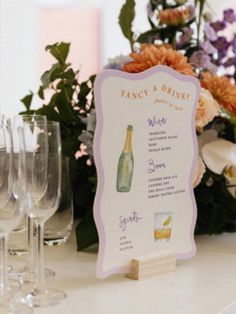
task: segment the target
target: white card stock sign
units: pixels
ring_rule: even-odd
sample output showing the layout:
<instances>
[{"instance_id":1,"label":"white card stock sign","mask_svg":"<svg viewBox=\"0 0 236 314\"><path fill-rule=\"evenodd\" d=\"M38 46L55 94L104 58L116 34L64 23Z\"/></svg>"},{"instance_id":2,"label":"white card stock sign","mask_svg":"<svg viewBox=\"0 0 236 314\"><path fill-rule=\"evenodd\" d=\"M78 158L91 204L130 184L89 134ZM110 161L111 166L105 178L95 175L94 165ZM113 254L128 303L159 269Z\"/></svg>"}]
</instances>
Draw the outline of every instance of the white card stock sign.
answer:
<instances>
[{"instance_id":1,"label":"white card stock sign","mask_svg":"<svg viewBox=\"0 0 236 314\"><path fill-rule=\"evenodd\" d=\"M96 165L98 174L98 184L94 207L94 215L99 235L99 251L97 265L97 277L104 278L116 273L126 273L131 271L131 258L168 250L173 251L178 259L189 258L195 254L194 231L196 219L196 207L192 185L192 181L197 155L197 146L195 130L195 110L198 102L200 90L199 82L196 78L180 74L167 66L158 66L141 73L131 74L114 70L105 70L98 75L95 84L95 100L97 116L97 123L94 148Z\"/></svg>"}]
</instances>

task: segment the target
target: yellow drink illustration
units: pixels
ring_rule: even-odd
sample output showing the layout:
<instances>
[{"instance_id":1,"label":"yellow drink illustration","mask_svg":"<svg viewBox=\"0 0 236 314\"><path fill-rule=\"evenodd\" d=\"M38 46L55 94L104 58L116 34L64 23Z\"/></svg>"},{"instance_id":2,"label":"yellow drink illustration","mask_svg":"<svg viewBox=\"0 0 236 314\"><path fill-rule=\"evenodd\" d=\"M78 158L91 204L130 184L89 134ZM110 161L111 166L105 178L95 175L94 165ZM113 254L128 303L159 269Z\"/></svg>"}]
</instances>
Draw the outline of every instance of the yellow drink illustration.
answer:
<instances>
[{"instance_id":1,"label":"yellow drink illustration","mask_svg":"<svg viewBox=\"0 0 236 314\"><path fill-rule=\"evenodd\" d=\"M155 240L162 239L169 239L171 235L171 229L164 229L160 230L154 230L154 238Z\"/></svg>"},{"instance_id":2,"label":"yellow drink illustration","mask_svg":"<svg viewBox=\"0 0 236 314\"><path fill-rule=\"evenodd\" d=\"M132 137L133 127L130 125L128 125L124 147L119 159L118 163L117 176L116 184L116 188L118 192L129 192L131 187L133 174L134 162L132 148Z\"/></svg>"},{"instance_id":3,"label":"yellow drink illustration","mask_svg":"<svg viewBox=\"0 0 236 314\"><path fill-rule=\"evenodd\" d=\"M154 235L154 239L157 240L163 239L168 240L170 240L171 236L172 220L172 213L168 212L169 213L156 213L155 216L155 222Z\"/></svg>"}]
</instances>

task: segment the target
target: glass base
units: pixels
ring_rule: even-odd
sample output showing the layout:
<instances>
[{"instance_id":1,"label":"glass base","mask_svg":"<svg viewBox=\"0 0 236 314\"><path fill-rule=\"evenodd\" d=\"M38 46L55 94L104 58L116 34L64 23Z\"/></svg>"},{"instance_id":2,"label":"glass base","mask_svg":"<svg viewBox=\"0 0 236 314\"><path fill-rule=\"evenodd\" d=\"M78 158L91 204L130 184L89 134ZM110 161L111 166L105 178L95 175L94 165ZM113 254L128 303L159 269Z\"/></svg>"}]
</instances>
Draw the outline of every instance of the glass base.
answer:
<instances>
[{"instance_id":1,"label":"glass base","mask_svg":"<svg viewBox=\"0 0 236 314\"><path fill-rule=\"evenodd\" d=\"M35 281L35 273L30 271L31 270L27 267L26 267L22 269L16 269L9 273L9 277L10 279L20 281L22 284L23 282L30 283L34 283ZM46 279L55 277L55 272L52 270L48 268L46 268L44 269L45 273L45 277Z\"/></svg>"},{"instance_id":2,"label":"glass base","mask_svg":"<svg viewBox=\"0 0 236 314\"><path fill-rule=\"evenodd\" d=\"M27 296L27 301L28 299L30 303L32 303L34 307L46 307L60 303L61 301L67 297L66 293L64 291L53 289L47 289L41 290L37 289L33 289Z\"/></svg>"},{"instance_id":3,"label":"glass base","mask_svg":"<svg viewBox=\"0 0 236 314\"><path fill-rule=\"evenodd\" d=\"M8 270L9 274L13 269L13 266L9 265L8 266Z\"/></svg>"},{"instance_id":4,"label":"glass base","mask_svg":"<svg viewBox=\"0 0 236 314\"><path fill-rule=\"evenodd\" d=\"M59 238L44 238L44 245L49 246L58 246L66 242L68 238L68 237L63 237Z\"/></svg>"},{"instance_id":5,"label":"glass base","mask_svg":"<svg viewBox=\"0 0 236 314\"><path fill-rule=\"evenodd\" d=\"M0 301L0 314L33 314L33 307L28 306L27 304L21 303L20 303L14 300L12 301L7 300L9 301L2 303Z\"/></svg>"},{"instance_id":6,"label":"glass base","mask_svg":"<svg viewBox=\"0 0 236 314\"><path fill-rule=\"evenodd\" d=\"M16 249L9 249L8 251L9 255L14 256L21 256L26 255L28 254L28 250L26 249L20 249L14 248Z\"/></svg>"},{"instance_id":7,"label":"glass base","mask_svg":"<svg viewBox=\"0 0 236 314\"><path fill-rule=\"evenodd\" d=\"M21 292L19 284L15 282L10 282L9 288L7 290L5 295L1 298L0 299L0 314L32 314L33 312L33 305L31 301L26 299L22 292Z\"/></svg>"}]
</instances>

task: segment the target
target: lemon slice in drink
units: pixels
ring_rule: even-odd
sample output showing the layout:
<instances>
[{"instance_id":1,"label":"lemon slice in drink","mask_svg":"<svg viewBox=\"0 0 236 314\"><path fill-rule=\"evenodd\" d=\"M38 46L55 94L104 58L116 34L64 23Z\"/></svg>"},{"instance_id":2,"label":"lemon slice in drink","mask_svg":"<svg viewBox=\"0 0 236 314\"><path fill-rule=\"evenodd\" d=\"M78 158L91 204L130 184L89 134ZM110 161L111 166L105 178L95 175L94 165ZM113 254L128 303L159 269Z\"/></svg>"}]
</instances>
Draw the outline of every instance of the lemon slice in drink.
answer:
<instances>
[{"instance_id":1,"label":"lemon slice in drink","mask_svg":"<svg viewBox=\"0 0 236 314\"><path fill-rule=\"evenodd\" d=\"M171 216L170 216L161 224L164 226L166 226L170 224L171 222Z\"/></svg>"}]
</instances>

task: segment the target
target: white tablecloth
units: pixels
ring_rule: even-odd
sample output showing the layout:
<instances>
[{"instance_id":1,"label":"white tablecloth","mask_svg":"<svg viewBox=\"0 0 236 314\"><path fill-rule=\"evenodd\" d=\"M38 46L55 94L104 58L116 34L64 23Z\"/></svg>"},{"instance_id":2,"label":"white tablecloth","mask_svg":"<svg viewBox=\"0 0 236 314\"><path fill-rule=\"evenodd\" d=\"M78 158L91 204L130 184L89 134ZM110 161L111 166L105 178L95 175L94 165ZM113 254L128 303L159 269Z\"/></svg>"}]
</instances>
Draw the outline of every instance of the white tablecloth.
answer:
<instances>
[{"instance_id":1,"label":"white tablecloth","mask_svg":"<svg viewBox=\"0 0 236 314\"><path fill-rule=\"evenodd\" d=\"M192 259L177 262L176 272L168 273L138 281L129 280L120 274L104 280L100 280L95 277L96 246L85 252L77 252L74 233L67 243L58 247L46 247L45 251L46 266L56 271L56 277L48 282L49 286L63 289L68 295L67 299L60 304L52 307L34 310L36 314L122 314L216 314L236 299L236 233L216 236L197 236L196 241L198 250L196 256ZM19 265L22 261L22 257L10 257L10 263ZM236 305L234 310L226 314L236 314Z\"/></svg>"}]
</instances>

